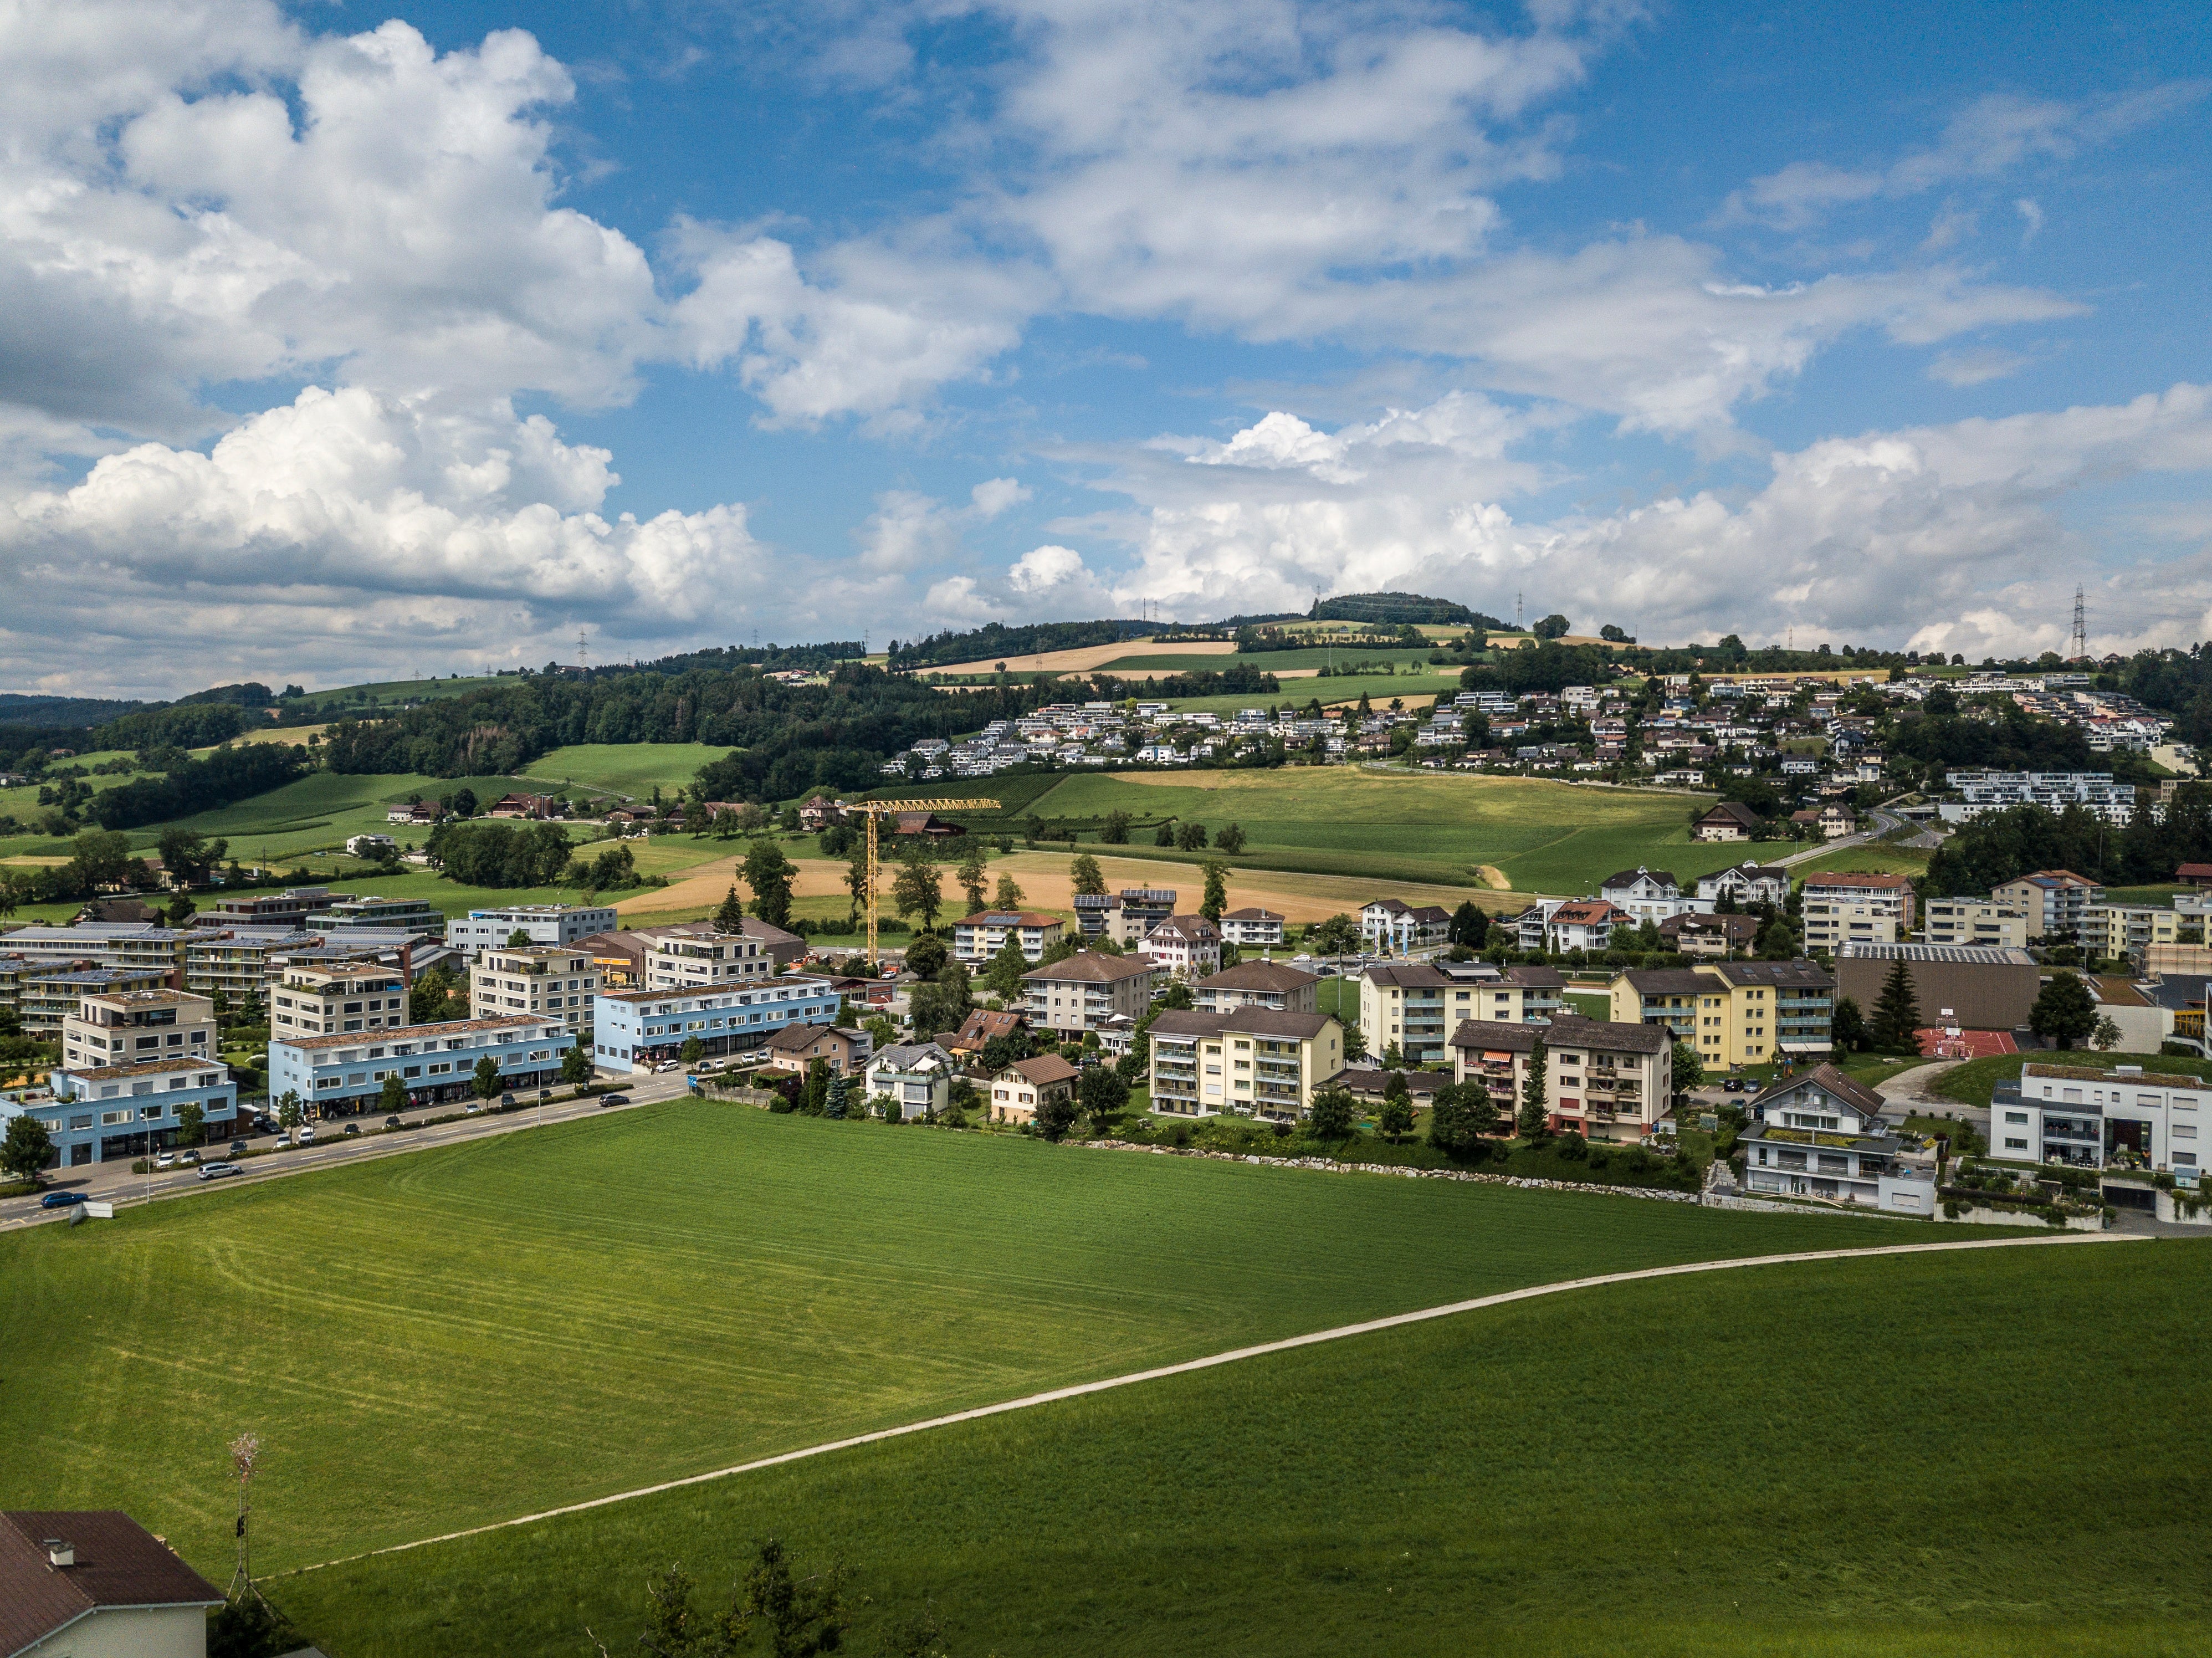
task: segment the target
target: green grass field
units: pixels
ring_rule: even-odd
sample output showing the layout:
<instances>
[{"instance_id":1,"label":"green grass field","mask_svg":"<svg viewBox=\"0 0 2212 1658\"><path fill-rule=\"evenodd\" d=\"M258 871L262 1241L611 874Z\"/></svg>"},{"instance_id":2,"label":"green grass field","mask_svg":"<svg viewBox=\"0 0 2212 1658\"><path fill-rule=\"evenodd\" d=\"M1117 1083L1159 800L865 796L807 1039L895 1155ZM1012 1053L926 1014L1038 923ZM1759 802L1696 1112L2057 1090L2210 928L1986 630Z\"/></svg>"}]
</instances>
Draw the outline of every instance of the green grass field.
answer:
<instances>
[{"instance_id":1,"label":"green grass field","mask_svg":"<svg viewBox=\"0 0 2212 1658\"><path fill-rule=\"evenodd\" d=\"M2024 1065L2031 1061L2104 1068L2120 1064L2141 1066L2146 1072L2188 1077L2212 1077L2212 1061L2191 1057L2136 1054L2101 1054L2092 1050L2065 1053L2049 1052L1996 1055L1965 1061L1936 1078L1929 1091L1959 1103L1986 1108L1990 1106L1994 1087L1998 1082L2017 1080Z\"/></svg>"},{"instance_id":2,"label":"green grass field","mask_svg":"<svg viewBox=\"0 0 2212 1658\"><path fill-rule=\"evenodd\" d=\"M554 750L524 768L527 775L541 786L572 784L591 789L647 799L656 784L666 793L679 793L694 782L700 767L725 757L732 751L725 745L640 743L622 744L579 744Z\"/></svg>"},{"instance_id":3,"label":"green grass field","mask_svg":"<svg viewBox=\"0 0 2212 1658\"><path fill-rule=\"evenodd\" d=\"M1170 707L1177 712L1232 714L1247 708L1261 708L1289 702L1300 709L1316 697L1326 706L1356 701L1364 693L1376 709L1387 709L1391 699L1455 693L1459 688L1457 672L1414 675L1402 671L1398 674L1286 679L1280 682L1280 689L1273 693L1249 692L1170 699Z\"/></svg>"},{"instance_id":4,"label":"green grass field","mask_svg":"<svg viewBox=\"0 0 2212 1658\"><path fill-rule=\"evenodd\" d=\"M486 805L505 793L532 786L527 780L501 776L439 779L407 774L351 774L318 771L269 793L181 821L208 835L229 839L231 856L249 863L265 856L279 863L312 851L337 848L356 834L393 832L386 817L387 809L417 792L428 799L468 786ZM133 840L150 846L159 837L159 826L132 831ZM425 831L412 831L401 839L418 839Z\"/></svg>"},{"instance_id":5,"label":"green grass field","mask_svg":"<svg viewBox=\"0 0 2212 1658\"><path fill-rule=\"evenodd\" d=\"M844 1559L862 1653L891 1617L931 1604L956 1655L1520 1655L1992 1658L2204 1653L2212 1576L2206 1477L2194 1458L2174 1456L2173 1429L2212 1406L2212 1345L2195 1297L2212 1291L2212 1243L2166 1241L1819 1263L1610 1287L1508 1306L1039 1408L508 1531L269 1583L270 1593L336 1658L590 1653L586 1627L613 1653L634 1649L646 1575L678 1560L722 1604L757 1536L783 1539L804 1570Z\"/></svg>"},{"instance_id":6,"label":"green grass field","mask_svg":"<svg viewBox=\"0 0 2212 1658\"><path fill-rule=\"evenodd\" d=\"M10 1433L0 1436L0 1498L11 1507L123 1506L221 1576L229 1538L223 1444L249 1428L268 1445L256 1492L258 1562L277 1570L958 1408L1314 1328L1579 1273L1732 1255L1923 1239L1932 1229L1910 1223L1722 1213L1671 1205L1186 1161L761 1114L740 1106L684 1102L137 1210L94 1227L43 1227L0 1236L0 1315Z\"/></svg>"},{"instance_id":7,"label":"green grass field","mask_svg":"<svg viewBox=\"0 0 2212 1658\"><path fill-rule=\"evenodd\" d=\"M1808 874L1842 872L1891 874L1919 875L1926 872L1931 853L1927 849L1905 847L1886 843L1867 843L1832 852L1790 866L1791 880L1801 883Z\"/></svg>"},{"instance_id":8,"label":"green grass field","mask_svg":"<svg viewBox=\"0 0 2212 1658\"><path fill-rule=\"evenodd\" d=\"M1383 664L1392 664L1397 674L1441 675L1446 671L1441 665L1428 664L1425 654L1403 647L1352 648L1340 645L1332 649L1319 647L1290 651L1206 656L1166 653L1147 654L1140 652L1105 665L1097 671L1123 677L1146 673L1169 674L1204 671L1219 672L1234 665L1270 672L1354 665L1371 667L1379 677ZM1449 671L1455 682L1460 671L1455 666Z\"/></svg>"},{"instance_id":9,"label":"green grass field","mask_svg":"<svg viewBox=\"0 0 2212 1658\"><path fill-rule=\"evenodd\" d=\"M1336 768L1301 768L1265 771L1191 773L1157 783L1103 776L1067 777L1030 808L1045 817L1099 817L1116 807L1146 817L1170 814L1218 829L1233 820L1247 833L1247 849L1228 861L1247 866L1476 885L1480 865L1494 866L1520 891L1582 894L1613 872L1645 864L1690 878L1741 860L1742 847L1691 842L1688 831L1692 797L1577 786L1534 779L1447 776ZM1126 850L1143 857L1152 850L1140 844Z\"/></svg>"}]
</instances>

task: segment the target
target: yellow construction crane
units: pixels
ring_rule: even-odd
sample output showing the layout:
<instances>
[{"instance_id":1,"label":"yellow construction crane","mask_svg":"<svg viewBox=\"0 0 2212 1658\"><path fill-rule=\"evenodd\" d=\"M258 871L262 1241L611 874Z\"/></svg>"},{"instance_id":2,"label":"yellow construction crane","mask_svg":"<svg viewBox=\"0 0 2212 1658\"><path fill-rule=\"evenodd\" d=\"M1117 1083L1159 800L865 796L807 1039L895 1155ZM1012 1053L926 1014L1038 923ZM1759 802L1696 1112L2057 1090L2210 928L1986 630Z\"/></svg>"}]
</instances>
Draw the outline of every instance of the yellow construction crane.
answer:
<instances>
[{"instance_id":1,"label":"yellow construction crane","mask_svg":"<svg viewBox=\"0 0 2212 1658\"><path fill-rule=\"evenodd\" d=\"M855 802L846 809L864 814L866 820L866 958L872 971L878 967L878 892L880 883L878 853L878 820L883 817L903 814L1000 810L1000 802L989 799L927 799Z\"/></svg>"}]
</instances>

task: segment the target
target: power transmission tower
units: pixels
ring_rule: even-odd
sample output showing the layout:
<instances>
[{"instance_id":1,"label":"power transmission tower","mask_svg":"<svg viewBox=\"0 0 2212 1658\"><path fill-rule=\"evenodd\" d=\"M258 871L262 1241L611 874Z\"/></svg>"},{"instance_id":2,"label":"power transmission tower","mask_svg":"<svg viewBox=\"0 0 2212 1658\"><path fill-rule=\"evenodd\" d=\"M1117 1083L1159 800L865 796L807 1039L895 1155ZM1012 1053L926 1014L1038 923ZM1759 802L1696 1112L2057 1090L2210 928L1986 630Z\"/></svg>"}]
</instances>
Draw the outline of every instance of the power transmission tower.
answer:
<instances>
[{"instance_id":1,"label":"power transmission tower","mask_svg":"<svg viewBox=\"0 0 2212 1658\"><path fill-rule=\"evenodd\" d=\"M2069 659L2079 659L2087 656L2086 640L2086 603L2084 589L2078 584L2074 599L2072 629L2070 641Z\"/></svg>"},{"instance_id":2,"label":"power transmission tower","mask_svg":"<svg viewBox=\"0 0 2212 1658\"><path fill-rule=\"evenodd\" d=\"M1525 631L1523 622L1523 595L1516 590L1515 632L1518 633Z\"/></svg>"},{"instance_id":3,"label":"power transmission tower","mask_svg":"<svg viewBox=\"0 0 2212 1658\"><path fill-rule=\"evenodd\" d=\"M578 647L578 666L587 667L587 645L586 630L580 627L577 641Z\"/></svg>"}]
</instances>

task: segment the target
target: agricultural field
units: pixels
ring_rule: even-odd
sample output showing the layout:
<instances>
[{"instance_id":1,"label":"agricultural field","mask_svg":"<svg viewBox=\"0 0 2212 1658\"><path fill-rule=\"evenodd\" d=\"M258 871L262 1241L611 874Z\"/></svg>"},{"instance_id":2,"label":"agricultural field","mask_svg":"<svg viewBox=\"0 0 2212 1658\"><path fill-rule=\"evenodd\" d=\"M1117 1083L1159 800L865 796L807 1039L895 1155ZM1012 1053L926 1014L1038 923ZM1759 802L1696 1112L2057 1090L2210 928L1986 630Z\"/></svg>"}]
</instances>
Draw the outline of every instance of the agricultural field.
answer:
<instances>
[{"instance_id":1,"label":"agricultural field","mask_svg":"<svg viewBox=\"0 0 2212 1658\"><path fill-rule=\"evenodd\" d=\"M680 793L693 784L701 766L725 758L731 751L727 747L698 744L578 744L554 750L525 767L526 774L539 787L575 786L595 792L647 799L656 784L666 793Z\"/></svg>"},{"instance_id":2,"label":"agricultural field","mask_svg":"<svg viewBox=\"0 0 2212 1658\"><path fill-rule=\"evenodd\" d=\"M1298 871L1467 888L1493 886L1525 893L1584 893L1617 870L1648 864L1686 878L1724 867L1746 855L1742 847L1691 842L1690 809L1709 804L1707 798L1589 786L1528 779L1457 776L1345 768L1293 768L1273 770L1130 774L1067 777L1030 807L1042 817L1095 820L1118 808L1147 821L1166 814L1217 830L1233 820L1246 831L1247 849L1226 860L1238 869ZM1115 853L1141 859L1158 850L1133 845Z\"/></svg>"},{"instance_id":3,"label":"agricultural field","mask_svg":"<svg viewBox=\"0 0 2212 1658\"><path fill-rule=\"evenodd\" d=\"M1395 698L1411 708L1429 708L1439 696L1456 695L1460 685L1455 670L1449 673L1346 676L1284 679L1275 694L1251 692L1170 699L1170 706L1177 712L1231 714L1246 708L1288 702L1302 709L1310 699L1318 698L1326 708L1356 704L1364 694L1374 709L1385 711Z\"/></svg>"},{"instance_id":4,"label":"agricultural field","mask_svg":"<svg viewBox=\"0 0 2212 1658\"><path fill-rule=\"evenodd\" d=\"M1790 865L1792 880L1801 882L1808 874L1843 872L1916 876L1926 873L1931 849L1907 847L1887 842L1869 842L1845 847ZM1778 855L1771 844L1763 849L1765 857ZM1762 852L1762 848L1752 847L1753 853Z\"/></svg>"},{"instance_id":5,"label":"agricultural field","mask_svg":"<svg viewBox=\"0 0 2212 1658\"><path fill-rule=\"evenodd\" d=\"M468 677L369 683L314 692L284 705L289 710L310 709L329 720L392 710L428 701L444 699L501 682L498 676Z\"/></svg>"},{"instance_id":6,"label":"agricultural field","mask_svg":"<svg viewBox=\"0 0 2212 1658\"><path fill-rule=\"evenodd\" d=\"M1426 675L1442 672L1426 661L1425 653L1404 646L1353 647L1341 644L1297 650L1238 653L1229 660L1280 676L1289 672L1308 675L1324 666L1341 667L1352 664L1371 664L1378 677L1385 663L1395 664L1397 673ZM1164 674L1201 669L1220 671L1224 665L1219 662L1193 663L1189 657L1136 653L1103 664L1100 671L1126 677L1149 672ZM1455 681L1459 670L1455 666L1449 672Z\"/></svg>"},{"instance_id":7,"label":"agricultural field","mask_svg":"<svg viewBox=\"0 0 2212 1658\"><path fill-rule=\"evenodd\" d=\"M230 839L232 855L247 863L264 858L280 865L312 852L342 848L345 841L356 834L390 832L386 810L416 793L430 799L468 787L486 803L506 793L532 786L528 780L506 777L431 778L406 774L350 774L316 771L282 788L180 821L208 836ZM155 844L161 825L131 831L133 843Z\"/></svg>"},{"instance_id":8,"label":"agricultural field","mask_svg":"<svg viewBox=\"0 0 2212 1658\"><path fill-rule=\"evenodd\" d=\"M2203 1474L2171 1455L2172 1426L2212 1406L2212 1339L2193 1309L2212 1286L2212 1242L2160 1240L1814 1263L1623 1284L1525 1302L992 1418L536 1524L270 1582L267 1588L335 1658L559 1653L635 1649L647 1575L679 1559L718 1606L763 1535L780 1538L803 1571L844 1560L860 1652L896 1617L931 1606L951 1653L1018 1657L1256 1653L1310 1658L1607 1654L1609 1658L2032 1658L2204 1653L2212 1576ZM1777 1295L1818 1316L1761 1318ZM2095 1400L2094 1411L2053 1412L2051 1400ZM1579 1198L1586 1207L1661 1206Z\"/></svg>"},{"instance_id":9,"label":"agricultural field","mask_svg":"<svg viewBox=\"0 0 2212 1658\"><path fill-rule=\"evenodd\" d=\"M0 1500L129 1509L205 1570L227 1576L231 1522L224 1444L250 1428L267 1446L255 1490L257 1564L275 1572L872 1429L1314 1329L1580 1274L1784 1251L1924 1241L1925 1224L1713 1212L1684 1206L1182 1160L759 1113L741 1105L683 1101L125 1212L113 1223L0 1235L0 1327L9 1330L9 1434L0 1437ZM316 1629L333 1654L370 1649L365 1627ZM1353 1411L1334 1404L1327 1446Z\"/></svg>"}]
</instances>

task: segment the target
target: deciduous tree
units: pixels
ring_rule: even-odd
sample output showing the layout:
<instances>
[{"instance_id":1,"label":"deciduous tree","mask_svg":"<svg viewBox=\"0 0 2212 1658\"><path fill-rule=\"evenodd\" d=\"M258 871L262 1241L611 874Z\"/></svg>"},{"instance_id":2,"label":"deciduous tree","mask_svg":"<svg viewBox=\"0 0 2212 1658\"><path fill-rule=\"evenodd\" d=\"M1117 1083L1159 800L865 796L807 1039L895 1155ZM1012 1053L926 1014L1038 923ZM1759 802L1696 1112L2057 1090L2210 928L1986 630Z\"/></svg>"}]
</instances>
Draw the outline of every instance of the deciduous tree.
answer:
<instances>
[{"instance_id":1,"label":"deciduous tree","mask_svg":"<svg viewBox=\"0 0 2212 1658\"><path fill-rule=\"evenodd\" d=\"M988 875L986 845L980 837L969 836L956 872L956 879L966 899L970 914L984 908Z\"/></svg>"},{"instance_id":2,"label":"deciduous tree","mask_svg":"<svg viewBox=\"0 0 2212 1658\"><path fill-rule=\"evenodd\" d=\"M798 871L777 842L764 836L753 841L742 866L743 878L754 896L754 913L770 926L782 928L789 926L793 884Z\"/></svg>"},{"instance_id":3,"label":"deciduous tree","mask_svg":"<svg viewBox=\"0 0 2212 1658\"><path fill-rule=\"evenodd\" d=\"M46 1125L34 1116L21 1114L10 1118L4 1139L0 1140L0 1168L16 1181L33 1179L53 1156L52 1140Z\"/></svg>"},{"instance_id":4,"label":"deciduous tree","mask_svg":"<svg viewBox=\"0 0 2212 1658\"><path fill-rule=\"evenodd\" d=\"M898 872L894 880L892 896L901 919L919 918L924 930L933 929L943 904L941 867L926 841L917 837L902 852Z\"/></svg>"},{"instance_id":5,"label":"deciduous tree","mask_svg":"<svg viewBox=\"0 0 2212 1658\"><path fill-rule=\"evenodd\" d=\"M1357 1102L1348 1091L1340 1088L1324 1088L1315 1094L1308 1112L1309 1133L1318 1141L1340 1141L1352 1135L1357 1118Z\"/></svg>"},{"instance_id":6,"label":"deciduous tree","mask_svg":"<svg viewBox=\"0 0 2212 1658\"><path fill-rule=\"evenodd\" d=\"M1016 911L1020 909L1024 899L1024 890L1010 874L1002 873L998 877L993 898L993 908L1003 911Z\"/></svg>"},{"instance_id":7,"label":"deciduous tree","mask_svg":"<svg viewBox=\"0 0 2212 1658\"><path fill-rule=\"evenodd\" d=\"M1080 853L1071 861L1070 871L1072 889L1074 894L1085 896L1103 896L1107 890L1105 880L1097 859L1090 853Z\"/></svg>"}]
</instances>

